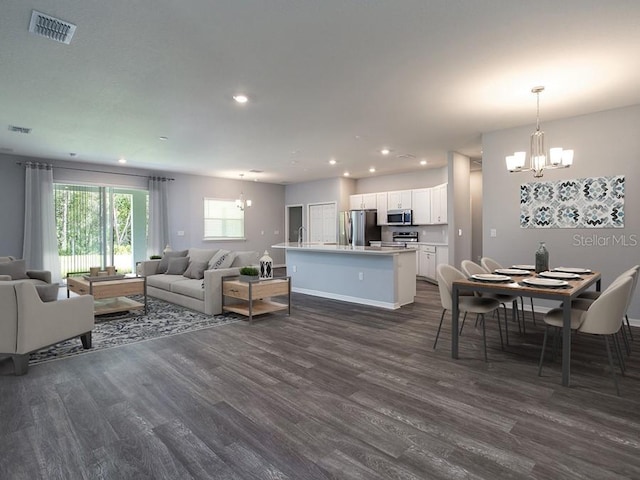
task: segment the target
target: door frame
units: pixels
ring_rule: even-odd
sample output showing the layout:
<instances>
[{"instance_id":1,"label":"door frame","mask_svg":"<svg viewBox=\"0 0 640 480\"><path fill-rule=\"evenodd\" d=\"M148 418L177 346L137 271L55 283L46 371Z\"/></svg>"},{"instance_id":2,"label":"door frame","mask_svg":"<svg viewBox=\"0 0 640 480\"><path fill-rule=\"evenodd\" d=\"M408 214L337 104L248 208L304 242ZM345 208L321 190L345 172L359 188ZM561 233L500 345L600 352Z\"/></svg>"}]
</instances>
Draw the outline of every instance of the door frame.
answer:
<instances>
[{"instance_id":1,"label":"door frame","mask_svg":"<svg viewBox=\"0 0 640 480\"><path fill-rule=\"evenodd\" d=\"M289 233L290 219L290 208L301 208L301 216L302 226L305 226L305 211L304 204L286 204L285 207L285 235L284 233L285 242L289 241L288 237ZM304 235L304 229L303 232Z\"/></svg>"}]
</instances>

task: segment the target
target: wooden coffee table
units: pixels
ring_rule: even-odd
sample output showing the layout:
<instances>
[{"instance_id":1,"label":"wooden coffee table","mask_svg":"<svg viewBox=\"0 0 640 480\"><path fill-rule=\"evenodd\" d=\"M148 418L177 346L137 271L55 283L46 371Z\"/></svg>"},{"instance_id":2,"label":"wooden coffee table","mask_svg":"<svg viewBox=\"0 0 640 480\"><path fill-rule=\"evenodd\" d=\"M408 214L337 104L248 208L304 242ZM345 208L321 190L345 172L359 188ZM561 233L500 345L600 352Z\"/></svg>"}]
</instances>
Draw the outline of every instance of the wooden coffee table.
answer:
<instances>
[{"instance_id":1,"label":"wooden coffee table","mask_svg":"<svg viewBox=\"0 0 640 480\"><path fill-rule=\"evenodd\" d=\"M291 282L290 277L280 277L246 282L238 280L237 277L222 277L222 310L238 313L249 317L250 324L253 320L253 316L284 310L287 310L289 315L291 311L290 307L291 303ZM225 297L229 297L241 300L241 303L225 305ZM269 297L287 296L287 304L274 301Z\"/></svg>"},{"instance_id":2,"label":"wooden coffee table","mask_svg":"<svg viewBox=\"0 0 640 480\"><path fill-rule=\"evenodd\" d=\"M67 277L67 297L71 291L79 295L93 295L95 304L94 309L94 315L102 315L112 313L144 309L144 315L148 313L147 305L146 284L146 277L125 277L120 279L106 280L93 280L81 277ZM144 303L139 302L127 297L132 295L141 295L144 299Z\"/></svg>"}]
</instances>

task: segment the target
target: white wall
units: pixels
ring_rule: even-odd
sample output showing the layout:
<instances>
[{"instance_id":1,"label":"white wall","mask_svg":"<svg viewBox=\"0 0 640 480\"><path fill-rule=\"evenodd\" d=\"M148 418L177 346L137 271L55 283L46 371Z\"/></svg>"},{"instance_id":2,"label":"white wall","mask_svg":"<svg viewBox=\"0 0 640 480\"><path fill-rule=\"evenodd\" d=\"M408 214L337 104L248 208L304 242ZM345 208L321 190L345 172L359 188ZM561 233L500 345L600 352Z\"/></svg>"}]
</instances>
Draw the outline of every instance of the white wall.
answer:
<instances>
[{"instance_id":1,"label":"white wall","mask_svg":"<svg viewBox=\"0 0 640 480\"><path fill-rule=\"evenodd\" d=\"M449 155L448 168L448 176L449 180L448 191L448 231L449 253L449 262L458 268L463 260L472 258L471 247L472 228L471 217L470 163L470 158L452 151Z\"/></svg>"},{"instance_id":2,"label":"white wall","mask_svg":"<svg viewBox=\"0 0 640 480\"><path fill-rule=\"evenodd\" d=\"M482 189L482 171L480 170L470 172L471 211L472 244L471 249L471 259L477 263L479 263L482 255L482 238L483 234L482 227L482 210L483 206Z\"/></svg>"},{"instance_id":3,"label":"white wall","mask_svg":"<svg viewBox=\"0 0 640 480\"><path fill-rule=\"evenodd\" d=\"M25 180L24 167L16 164L21 158L11 155L0 154L0 256L13 256L17 258L22 258L24 223L24 198Z\"/></svg>"},{"instance_id":4,"label":"white wall","mask_svg":"<svg viewBox=\"0 0 640 480\"><path fill-rule=\"evenodd\" d=\"M483 253L506 265L517 263L534 263L534 253L539 241L545 241L550 252L550 266L574 266L591 268L603 272L603 286L607 286L616 275L640 262L640 189L638 183L640 179L640 137L638 130L640 123L640 105L542 123L546 136L546 145L573 148L575 152L574 164L571 168L545 172L542 180L549 181L600 176L626 175L625 229L525 229L519 227L519 184L535 181L530 172L510 174L505 167L505 156L515 151L528 149L530 135L535 127L531 125L524 127L488 133L483 136ZM580 245L579 238L595 236L601 242L608 241L609 245L597 246ZM629 313L631 318L640 319L640 300L637 292ZM635 237L639 243L634 246L613 245L613 236L626 238L629 244ZM495 238L490 237L490 229L498 230Z\"/></svg>"}]
</instances>

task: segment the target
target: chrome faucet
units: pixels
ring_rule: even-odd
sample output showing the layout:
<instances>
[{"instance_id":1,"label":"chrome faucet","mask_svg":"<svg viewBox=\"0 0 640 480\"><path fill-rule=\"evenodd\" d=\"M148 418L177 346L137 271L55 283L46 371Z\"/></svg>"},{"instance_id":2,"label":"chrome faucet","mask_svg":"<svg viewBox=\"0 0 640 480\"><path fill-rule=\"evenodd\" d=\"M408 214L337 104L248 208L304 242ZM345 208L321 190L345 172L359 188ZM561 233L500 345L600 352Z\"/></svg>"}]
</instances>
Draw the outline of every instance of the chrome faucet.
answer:
<instances>
[{"instance_id":1,"label":"chrome faucet","mask_svg":"<svg viewBox=\"0 0 640 480\"><path fill-rule=\"evenodd\" d=\"M304 229L304 231L308 230L303 226L300 226L298 230L298 245L302 245L303 241L303 236L302 232Z\"/></svg>"}]
</instances>

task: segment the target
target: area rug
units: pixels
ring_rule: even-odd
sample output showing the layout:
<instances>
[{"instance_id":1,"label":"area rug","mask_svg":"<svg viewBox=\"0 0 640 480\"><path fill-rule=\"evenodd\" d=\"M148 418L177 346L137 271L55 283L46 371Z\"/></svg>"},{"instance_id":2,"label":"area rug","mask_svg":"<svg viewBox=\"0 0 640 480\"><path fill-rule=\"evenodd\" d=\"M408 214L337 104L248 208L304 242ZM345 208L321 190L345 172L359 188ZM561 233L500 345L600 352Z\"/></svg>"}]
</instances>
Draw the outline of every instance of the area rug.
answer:
<instances>
[{"instance_id":1,"label":"area rug","mask_svg":"<svg viewBox=\"0 0 640 480\"><path fill-rule=\"evenodd\" d=\"M31 354L29 364L33 365L59 359L156 338L194 331L202 329L226 325L240 321L242 319L234 314L211 316L154 298L148 296L148 315L138 314L134 316L116 315L97 316L95 326L92 332L92 348L87 350L83 349L80 339L76 338L57 344Z\"/></svg>"}]
</instances>

